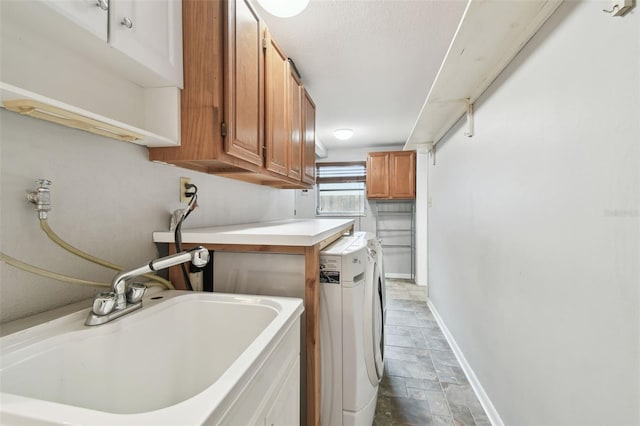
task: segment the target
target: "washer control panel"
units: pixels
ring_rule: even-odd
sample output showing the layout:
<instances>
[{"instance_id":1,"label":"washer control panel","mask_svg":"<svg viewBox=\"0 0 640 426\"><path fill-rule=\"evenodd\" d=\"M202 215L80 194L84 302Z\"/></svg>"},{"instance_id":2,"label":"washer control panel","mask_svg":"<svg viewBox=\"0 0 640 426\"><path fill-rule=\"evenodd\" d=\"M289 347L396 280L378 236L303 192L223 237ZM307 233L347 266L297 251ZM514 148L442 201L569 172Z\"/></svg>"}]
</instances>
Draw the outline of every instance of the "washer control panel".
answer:
<instances>
[{"instance_id":1,"label":"washer control panel","mask_svg":"<svg viewBox=\"0 0 640 426\"><path fill-rule=\"evenodd\" d=\"M320 256L320 283L336 284L340 284L341 256Z\"/></svg>"}]
</instances>

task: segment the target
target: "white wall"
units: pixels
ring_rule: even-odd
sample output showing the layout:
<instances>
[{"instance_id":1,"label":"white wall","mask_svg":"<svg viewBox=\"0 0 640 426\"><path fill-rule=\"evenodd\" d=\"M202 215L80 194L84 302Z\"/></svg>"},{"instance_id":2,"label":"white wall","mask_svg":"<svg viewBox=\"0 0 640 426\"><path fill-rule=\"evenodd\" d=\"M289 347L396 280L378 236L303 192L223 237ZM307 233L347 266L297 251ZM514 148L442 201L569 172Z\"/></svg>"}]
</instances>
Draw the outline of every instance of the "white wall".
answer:
<instances>
[{"instance_id":1,"label":"white wall","mask_svg":"<svg viewBox=\"0 0 640 426\"><path fill-rule=\"evenodd\" d=\"M438 146L436 166L430 168L429 176L433 205L429 212L429 296L503 419L507 425L640 425L640 296L640 198L640 8L623 18L613 18L600 10L609 7L609 1L565 2L475 106L475 137L465 138L460 122Z\"/></svg>"},{"instance_id":2,"label":"white wall","mask_svg":"<svg viewBox=\"0 0 640 426\"><path fill-rule=\"evenodd\" d=\"M48 223L59 236L83 250L126 267L136 266L158 256L152 240L152 231L167 230L171 211L185 206L179 202L179 176L191 177L198 190L198 207L184 223L183 228L271 220L293 217L295 191L273 189L150 162L146 148L105 138L26 117L0 109L0 151L1 163L0 186L0 248L2 252L29 263L65 274L93 280L110 281L115 272L78 259L52 243L40 229L37 213L25 199L25 191L34 189L36 178L52 179L52 209ZM44 311L92 296L95 289L57 282L26 273L0 262L0 321L4 322Z\"/></svg>"}]
</instances>

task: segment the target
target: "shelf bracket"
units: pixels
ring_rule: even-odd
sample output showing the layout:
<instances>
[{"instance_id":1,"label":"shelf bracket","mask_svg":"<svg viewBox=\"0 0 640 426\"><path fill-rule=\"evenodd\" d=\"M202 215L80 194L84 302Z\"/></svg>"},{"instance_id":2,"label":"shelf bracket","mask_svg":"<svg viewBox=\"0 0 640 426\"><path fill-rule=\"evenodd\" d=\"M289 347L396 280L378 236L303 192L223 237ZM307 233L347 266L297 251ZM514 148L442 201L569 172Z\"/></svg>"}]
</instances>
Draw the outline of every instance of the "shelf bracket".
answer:
<instances>
[{"instance_id":1,"label":"shelf bracket","mask_svg":"<svg viewBox=\"0 0 640 426\"><path fill-rule=\"evenodd\" d=\"M468 137L473 137L474 133L474 123L473 104L469 98L465 99L466 107L467 130L463 134Z\"/></svg>"},{"instance_id":2,"label":"shelf bracket","mask_svg":"<svg viewBox=\"0 0 640 426\"><path fill-rule=\"evenodd\" d=\"M432 165L436 166L436 144L432 142L428 142L427 144L426 142L426 147L432 159Z\"/></svg>"},{"instance_id":3,"label":"shelf bracket","mask_svg":"<svg viewBox=\"0 0 640 426\"><path fill-rule=\"evenodd\" d=\"M608 13L612 16L622 17L629 13L635 6L635 0L611 0L610 10L604 9L601 11Z\"/></svg>"}]
</instances>

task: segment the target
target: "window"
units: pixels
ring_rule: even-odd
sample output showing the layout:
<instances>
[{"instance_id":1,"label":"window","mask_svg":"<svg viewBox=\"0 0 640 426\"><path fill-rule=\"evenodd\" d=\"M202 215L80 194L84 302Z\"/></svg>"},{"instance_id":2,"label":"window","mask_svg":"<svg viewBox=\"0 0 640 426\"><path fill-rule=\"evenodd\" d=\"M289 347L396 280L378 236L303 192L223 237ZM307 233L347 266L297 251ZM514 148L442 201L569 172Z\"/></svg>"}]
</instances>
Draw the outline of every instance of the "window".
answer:
<instances>
[{"instance_id":1,"label":"window","mask_svg":"<svg viewBox=\"0 0 640 426\"><path fill-rule=\"evenodd\" d=\"M320 216L364 216L366 212L365 208L366 204L365 196L366 162L344 162L342 163L317 163L316 181L317 185L317 195L316 214Z\"/></svg>"}]
</instances>

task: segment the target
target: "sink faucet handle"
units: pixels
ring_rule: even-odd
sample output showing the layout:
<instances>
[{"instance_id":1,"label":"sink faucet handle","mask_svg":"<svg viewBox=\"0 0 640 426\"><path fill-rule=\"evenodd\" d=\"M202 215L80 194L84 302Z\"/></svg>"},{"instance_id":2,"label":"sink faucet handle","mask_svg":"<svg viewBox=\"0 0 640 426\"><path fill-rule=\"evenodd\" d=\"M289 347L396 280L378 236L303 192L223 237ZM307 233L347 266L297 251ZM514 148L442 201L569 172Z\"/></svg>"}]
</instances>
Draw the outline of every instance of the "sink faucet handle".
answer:
<instances>
[{"instance_id":1,"label":"sink faucet handle","mask_svg":"<svg viewBox=\"0 0 640 426\"><path fill-rule=\"evenodd\" d=\"M210 257L209 252L205 247L199 246L189 251L192 257L191 261L194 266L198 268L203 268L208 264Z\"/></svg>"},{"instance_id":2,"label":"sink faucet handle","mask_svg":"<svg viewBox=\"0 0 640 426\"><path fill-rule=\"evenodd\" d=\"M95 295L93 303L92 310L95 315L102 316L106 315L110 313L114 310L116 301L116 294L113 292L101 292Z\"/></svg>"},{"instance_id":3,"label":"sink faucet handle","mask_svg":"<svg viewBox=\"0 0 640 426\"><path fill-rule=\"evenodd\" d=\"M126 292L126 296L127 302L132 304L140 302L147 288L145 284L141 282L132 282L127 288Z\"/></svg>"}]
</instances>

